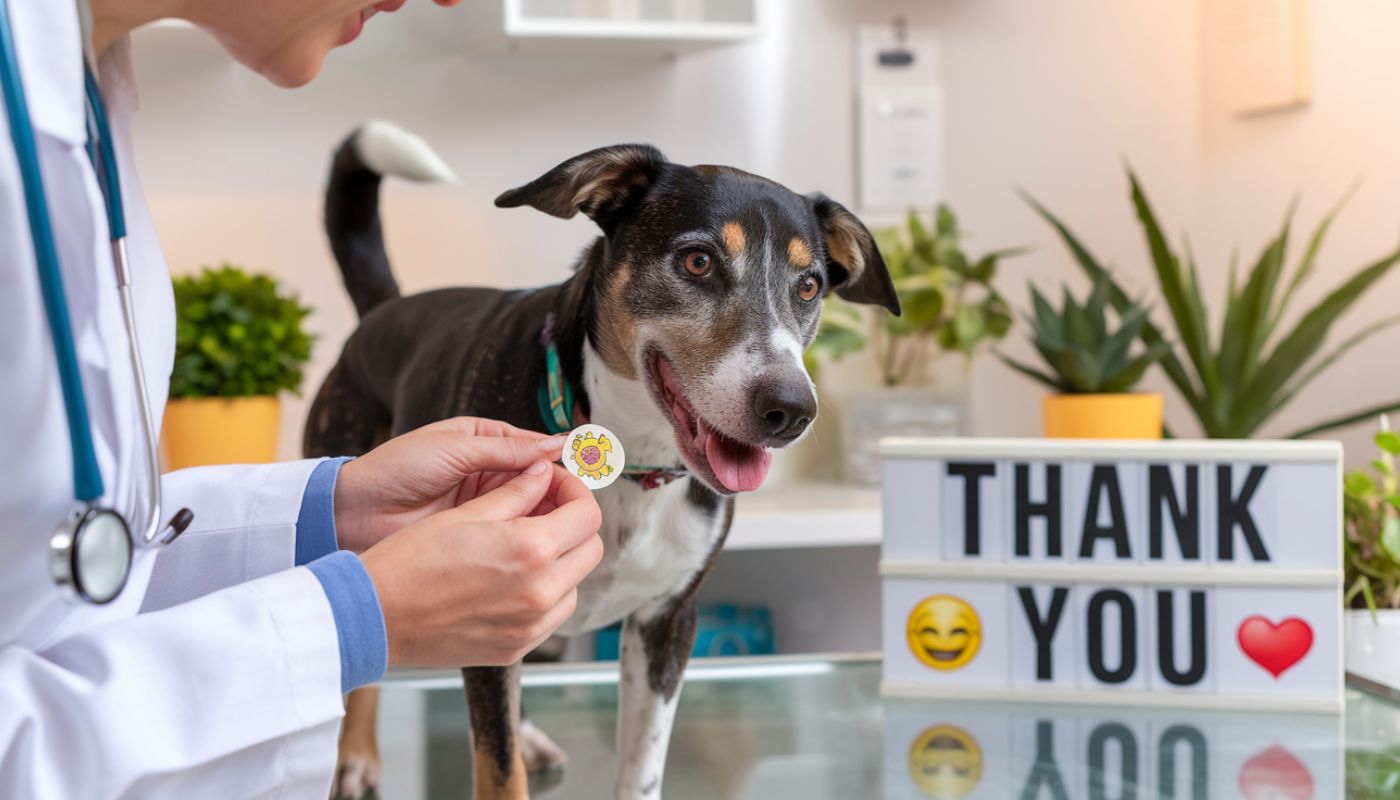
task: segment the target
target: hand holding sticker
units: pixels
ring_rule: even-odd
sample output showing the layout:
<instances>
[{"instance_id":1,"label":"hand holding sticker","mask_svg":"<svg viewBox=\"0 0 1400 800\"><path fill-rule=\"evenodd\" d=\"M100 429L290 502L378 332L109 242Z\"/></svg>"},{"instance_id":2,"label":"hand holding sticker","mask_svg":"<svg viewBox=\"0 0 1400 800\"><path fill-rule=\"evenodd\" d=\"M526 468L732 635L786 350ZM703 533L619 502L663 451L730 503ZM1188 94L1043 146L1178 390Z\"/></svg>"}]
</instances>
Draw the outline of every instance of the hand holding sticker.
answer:
<instances>
[{"instance_id":1,"label":"hand holding sticker","mask_svg":"<svg viewBox=\"0 0 1400 800\"><path fill-rule=\"evenodd\" d=\"M614 434L602 426L587 424L574 429L570 434L562 456L562 461L566 468L578 475L589 489L596 490L610 485L622 475L625 465L625 452L621 443Z\"/></svg>"}]
</instances>

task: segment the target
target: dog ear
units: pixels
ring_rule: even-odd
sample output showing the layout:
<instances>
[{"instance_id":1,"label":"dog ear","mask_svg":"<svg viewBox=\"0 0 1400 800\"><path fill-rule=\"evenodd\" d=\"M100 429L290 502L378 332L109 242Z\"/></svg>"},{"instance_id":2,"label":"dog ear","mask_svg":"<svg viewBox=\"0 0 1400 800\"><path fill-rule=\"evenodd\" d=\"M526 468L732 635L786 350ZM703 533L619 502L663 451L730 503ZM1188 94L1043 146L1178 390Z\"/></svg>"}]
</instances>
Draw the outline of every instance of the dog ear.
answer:
<instances>
[{"instance_id":1,"label":"dog ear","mask_svg":"<svg viewBox=\"0 0 1400 800\"><path fill-rule=\"evenodd\" d=\"M897 316L901 313L898 297L887 267L870 232L860 220L843 206L821 193L807 195L823 232L831 281L834 289L839 296L848 301L883 306Z\"/></svg>"},{"instance_id":2,"label":"dog ear","mask_svg":"<svg viewBox=\"0 0 1400 800\"><path fill-rule=\"evenodd\" d=\"M610 233L620 213L648 189L667 160L658 149L645 144L625 144L596 149L565 161L530 183L503 193L494 201L497 207L510 208L526 205L567 220L581 211Z\"/></svg>"}]
</instances>

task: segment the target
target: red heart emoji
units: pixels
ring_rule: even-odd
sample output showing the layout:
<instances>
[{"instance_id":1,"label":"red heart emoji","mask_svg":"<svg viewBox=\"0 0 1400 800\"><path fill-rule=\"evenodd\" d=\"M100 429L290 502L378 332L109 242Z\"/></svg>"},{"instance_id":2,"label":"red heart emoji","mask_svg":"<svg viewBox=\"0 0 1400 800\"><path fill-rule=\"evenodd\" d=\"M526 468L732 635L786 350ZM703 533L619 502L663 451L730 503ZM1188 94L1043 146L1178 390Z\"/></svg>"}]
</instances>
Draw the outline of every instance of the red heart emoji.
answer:
<instances>
[{"instance_id":1,"label":"red heart emoji","mask_svg":"<svg viewBox=\"0 0 1400 800\"><path fill-rule=\"evenodd\" d=\"M1313 642L1313 631L1309 624L1299 618L1291 617L1276 625L1263 616L1255 615L1245 619L1238 628L1237 637L1241 650L1253 661L1271 673L1276 679L1285 671L1300 661L1309 651Z\"/></svg>"},{"instance_id":2,"label":"red heart emoji","mask_svg":"<svg viewBox=\"0 0 1400 800\"><path fill-rule=\"evenodd\" d=\"M1254 755L1243 764L1237 779L1242 795L1249 800L1310 800L1314 793L1314 782L1310 771L1289 751L1278 745L1274 745Z\"/></svg>"}]
</instances>

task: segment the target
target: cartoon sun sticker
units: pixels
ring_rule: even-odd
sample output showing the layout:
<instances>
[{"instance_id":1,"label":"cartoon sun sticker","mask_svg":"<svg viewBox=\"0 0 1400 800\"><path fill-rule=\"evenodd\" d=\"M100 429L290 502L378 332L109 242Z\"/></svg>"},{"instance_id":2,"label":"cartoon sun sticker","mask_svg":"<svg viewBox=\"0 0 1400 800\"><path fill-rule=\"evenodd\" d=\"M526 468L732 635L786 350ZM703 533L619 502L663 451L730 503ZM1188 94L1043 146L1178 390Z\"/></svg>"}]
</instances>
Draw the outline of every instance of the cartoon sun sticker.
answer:
<instances>
[{"instance_id":1,"label":"cartoon sun sticker","mask_svg":"<svg viewBox=\"0 0 1400 800\"><path fill-rule=\"evenodd\" d=\"M623 472L625 464L625 454L620 442L614 434L601 426L589 424L575 429L570 433L568 442L565 447L562 460L566 468L578 475L590 489L596 490L612 484Z\"/></svg>"},{"instance_id":2,"label":"cartoon sun sticker","mask_svg":"<svg viewBox=\"0 0 1400 800\"><path fill-rule=\"evenodd\" d=\"M965 797L977 787L983 774L983 757L977 740L961 728L946 723L925 728L912 743L908 755L908 775L915 786L927 797L948 800Z\"/></svg>"},{"instance_id":3,"label":"cartoon sun sticker","mask_svg":"<svg viewBox=\"0 0 1400 800\"><path fill-rule=\"evenodd\" d=\"M959 669L974 659L980 648L983 627L974 608L962 599L951 595L933 595L919 602L909 616L906 628L906 635L911 652L923 664L939 671L951 671Z\"/></svg>"},{"instance_id":4,"label":"cartoon sun sticker","mask_svg":"<svg viewBox=\"0 0 1400 800\"><path fill-rule=\"evenodd\" d=\"M579 463L578 474L582 477L597 479L610 475L613 470L607 463L607 454L612 451L611 441L607 435L596 436L590 433L588 436L580 435L576 436L572 443L575 459Z\"/></svg>"}]
</instances>

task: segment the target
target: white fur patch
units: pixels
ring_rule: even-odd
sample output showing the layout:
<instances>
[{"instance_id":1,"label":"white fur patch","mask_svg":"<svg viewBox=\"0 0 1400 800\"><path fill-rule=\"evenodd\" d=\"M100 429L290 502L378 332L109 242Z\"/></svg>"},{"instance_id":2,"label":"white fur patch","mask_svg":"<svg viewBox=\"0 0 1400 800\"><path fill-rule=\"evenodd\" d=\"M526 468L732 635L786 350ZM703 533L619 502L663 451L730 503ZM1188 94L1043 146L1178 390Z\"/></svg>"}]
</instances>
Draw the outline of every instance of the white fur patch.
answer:
<instances>
[{"instance_id":1,"label":"white fur patch","mask_svg":"<svg viewBox=\"0 0 1400 800\"><path fill-rule=\"evenodd\" d=\"M787 353L793 360L796 366L805 373L805 366L803 362L803 347L794 335L787 329L783 327L778 327L773 330L771 337L771 344L774 350L781 353Z\"/></svg>"},{"instance_id":2,"label":"white fur patch","mask_svg":"<svg viewBox=\"0 0 1400 800\"><path fill-rule=\"evenodd\" d=\"M542 730L535 725L529 719L521 720L519 731L520 746L527 773L538 774L562 767L568 760L567 754Z\"/></svg>"},{"instance_id":3,"label":"white fur patch","mask_svg":"<svg viewBox=\"0 0 1400 800\"><path fill-rule=\"evenodd\" d=\"M629 618L624 625L621 638L620 665L620 706L617 733L618 770L615 785L615 797L636 800L660 797L663 773L675 714L680 694L680 687L667 699L652 688L647 677L647 658L636 618Z\"/></svg>"},{"instance_id":4,"label":"white fur patch","mask_svg":"<svg viewBox=\"0 0 1400 800\"><path fill-rule=\"evenodd\" d=\"M380 120L370 120L361 127L355 138L354 147L361 161L372 170L381 175L400 177L413 181L458 183L458 179L450 168L423 139L392 123Z\"/></svg>"},{"instance_id":5,"label":"white fur patch","mask_svg":"<svg viewBox=\"0 0 1400 800\"><path fill-rule=\"evenodd\" d=\"M330 797L335 798L359 798L378 786L381 766L376 754L364 752L342 754L333 782Z\"/></svg>"},{"instance_id":6,"label":"white fur patch","mask_svg":"<svg viewBox=\"0 0 1400 800\"><path fill-rule=\"evenodd\" d=\"M651 613L657 603L677 594L704 564L720 534L724 516L705 512L687 500L688 480L680 480L646 492L630 481L620 481L595 495L603 514L602 536L605 552L600 565L579 585L577 610L560 629L560 634L571 635L597 630L639 611ZM592 346L584 347L584 378L593 411L593 421L612 430L627 445L629 462L666 467L679 461L671 426L654 403L643 381L624 378L609 370Z\"/></svg>"}]
</instances>

